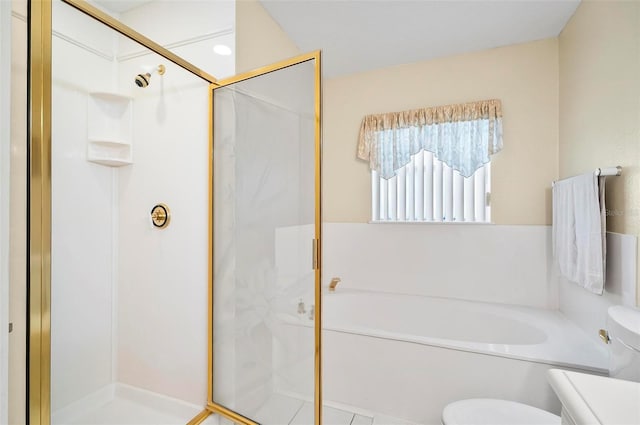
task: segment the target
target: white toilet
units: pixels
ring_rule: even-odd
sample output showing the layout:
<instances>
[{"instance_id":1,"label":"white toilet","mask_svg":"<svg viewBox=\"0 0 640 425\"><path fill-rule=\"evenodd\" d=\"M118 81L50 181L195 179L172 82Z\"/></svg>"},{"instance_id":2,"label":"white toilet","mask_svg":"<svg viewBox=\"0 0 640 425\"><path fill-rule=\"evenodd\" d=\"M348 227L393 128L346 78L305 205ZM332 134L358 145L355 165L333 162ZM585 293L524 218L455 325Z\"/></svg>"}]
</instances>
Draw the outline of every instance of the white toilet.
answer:
<instances>
[{"instance_id":1,"label":"white toilet","mask_svg":"<svg viewBox=\"0 0 640 425\"><path fill-rule=\"evenodd\" d=\"M559 425L561 421L560 417L538 408L511 401L495 399L468 399L454 402L447 405L444 409L442 415L442 425ZM629 380L640 382L640 311L625 306L613 306L608 309L607 321L610 357L609 364L609 377Z\"/></svg>"}]
</instances>

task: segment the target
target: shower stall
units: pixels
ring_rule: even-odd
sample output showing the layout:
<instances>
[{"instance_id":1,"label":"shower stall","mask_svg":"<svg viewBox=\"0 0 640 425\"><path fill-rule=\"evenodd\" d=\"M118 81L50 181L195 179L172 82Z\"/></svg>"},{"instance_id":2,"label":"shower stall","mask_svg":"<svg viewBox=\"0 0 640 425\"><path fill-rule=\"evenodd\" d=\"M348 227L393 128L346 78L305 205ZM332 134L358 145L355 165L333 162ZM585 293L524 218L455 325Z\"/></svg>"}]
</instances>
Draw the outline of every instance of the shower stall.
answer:
<instances>
[{"instance_id":1,"label":"shower stall","mask_svg":"<svg viewBox=\"0 0 640 425\"><path fill-rule=\"evenodd\" d=\"M279 423L283 400L297 402L298 423L321 423L320 294L320 52L304 55L248 73L220 80L181 57L180 48L169 50L83 0L30 1L28 21L30 41L29 70L29 230L27 415L29 424L182 424L217 423L211 412L238 423ZM233 75L233 66L210 71L219 75Z\"/></svg>"}]
</instances>

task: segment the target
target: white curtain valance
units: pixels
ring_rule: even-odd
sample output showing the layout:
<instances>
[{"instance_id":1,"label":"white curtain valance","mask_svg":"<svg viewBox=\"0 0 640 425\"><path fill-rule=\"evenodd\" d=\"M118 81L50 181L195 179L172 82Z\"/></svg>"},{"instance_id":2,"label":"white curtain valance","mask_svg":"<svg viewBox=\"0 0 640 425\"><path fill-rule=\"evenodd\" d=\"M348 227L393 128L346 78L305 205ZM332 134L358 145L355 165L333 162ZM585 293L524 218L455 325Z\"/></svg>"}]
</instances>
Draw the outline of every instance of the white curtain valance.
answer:
<instances>
[{"instance_id":1,"label":"white curtain valance","mask_svg":"<svg viewBox=\"0 0 640 425\"><path fill-rule=\"evenodd\" d=\"M490 161L489 156L502 150L502 109L500 100L486 100L476 102L419 109L390 113L370 115L365 116L362 122L359 136L357 158L369 161L371 169L377 171L381 177L388 179L394 176L398 170L410 162L411 156L423 149L433 153L436 158L459 172L465 177L469 177L479 168Z\"/></svg>"}]
</instances>

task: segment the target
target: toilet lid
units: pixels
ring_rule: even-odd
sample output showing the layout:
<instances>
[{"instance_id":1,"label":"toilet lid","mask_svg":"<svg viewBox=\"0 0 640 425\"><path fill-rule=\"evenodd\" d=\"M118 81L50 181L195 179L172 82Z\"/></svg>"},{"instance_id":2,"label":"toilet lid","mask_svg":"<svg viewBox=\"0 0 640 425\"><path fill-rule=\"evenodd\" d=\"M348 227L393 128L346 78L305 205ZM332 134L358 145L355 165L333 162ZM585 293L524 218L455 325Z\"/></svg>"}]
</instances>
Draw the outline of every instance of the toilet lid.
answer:
<instances>
[{"instance_id":1,"label":"toilet lid","mask_svg":"<svg viewBox=\"0 0 640 425\"><path fill-rule=\"evenodd\" d=\"M520 403L505 400L493 399L468 399L454 402L449 404L444 408L442 416L442 421L444 425L559 425L561 422L560 417L546 411Z\"/></svg>"}]
</instances>

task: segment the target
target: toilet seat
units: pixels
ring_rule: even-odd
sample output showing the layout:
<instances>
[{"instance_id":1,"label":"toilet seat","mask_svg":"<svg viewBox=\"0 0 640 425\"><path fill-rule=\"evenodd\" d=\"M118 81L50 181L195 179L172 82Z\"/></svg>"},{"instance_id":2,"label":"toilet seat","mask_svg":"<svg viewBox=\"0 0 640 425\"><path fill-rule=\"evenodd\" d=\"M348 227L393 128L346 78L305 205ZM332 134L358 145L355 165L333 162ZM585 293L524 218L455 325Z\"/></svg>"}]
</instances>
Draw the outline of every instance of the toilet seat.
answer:
<instances>
[{"instance_id":1,"label":"toilet seat","mask_svg":"<svg viewBox=\"0 0 640 425\"><path fill-rule=\"evenodd\" d=\"M447 405L444 409L442 415L442 423L445 425L559 425L561 422L560 417L546 411L520 403L511 401L495 399L468 399L454 402Z\"/></svg>"}]
</instances>

